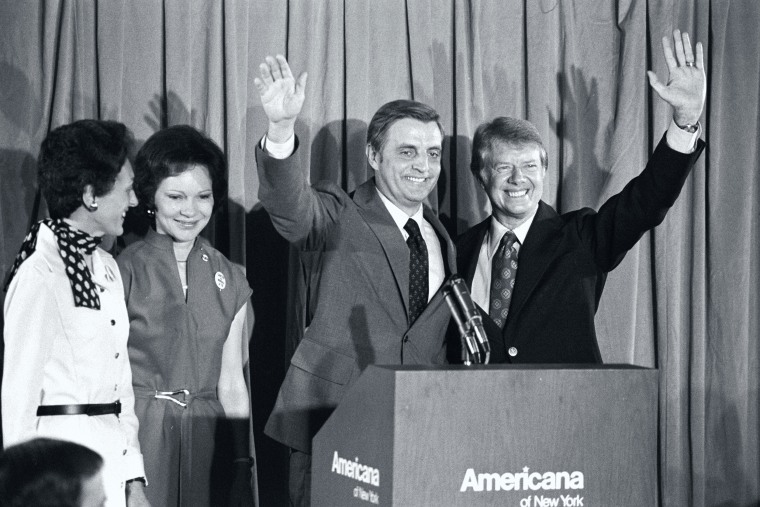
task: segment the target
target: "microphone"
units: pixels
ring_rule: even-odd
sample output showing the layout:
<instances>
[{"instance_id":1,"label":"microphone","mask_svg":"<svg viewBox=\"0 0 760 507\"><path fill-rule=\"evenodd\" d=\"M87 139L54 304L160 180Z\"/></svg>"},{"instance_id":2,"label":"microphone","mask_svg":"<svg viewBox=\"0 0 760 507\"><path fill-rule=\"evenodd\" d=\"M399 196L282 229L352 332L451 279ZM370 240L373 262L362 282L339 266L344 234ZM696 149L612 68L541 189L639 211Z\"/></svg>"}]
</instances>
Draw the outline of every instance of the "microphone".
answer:
<instances>
[{"instance_id":1,"label":"microphone","mask_svg":"<svg viewBox=\"0 0 760 507\"><path fill-rule=\"evenodd\" d=\"M445 284L444 293L446 301L457 324L464 345L463 350L463 359L465 364L487 364L490 359L490 346L483 325L482 318L475 305L467 288L465 281L457 274L452 274Z\"/></svg>"}]
</instances>

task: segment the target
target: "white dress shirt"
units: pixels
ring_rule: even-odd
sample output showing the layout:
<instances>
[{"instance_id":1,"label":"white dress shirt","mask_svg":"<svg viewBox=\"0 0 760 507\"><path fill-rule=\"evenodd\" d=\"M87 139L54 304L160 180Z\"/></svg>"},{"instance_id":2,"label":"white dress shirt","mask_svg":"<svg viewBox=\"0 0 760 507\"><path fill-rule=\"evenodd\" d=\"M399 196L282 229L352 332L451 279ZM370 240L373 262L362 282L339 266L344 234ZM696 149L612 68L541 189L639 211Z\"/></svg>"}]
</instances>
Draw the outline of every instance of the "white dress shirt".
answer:
<instances>
[{"instance_id":1,"label":"white dress shirt","mask_svg":"<svg viewBox=\"0 0 760 507\"><path fill-rule=\"evenodd\" d=\"M405 242L410 236L404 228L409 218L416 221L426 244L428 255L428 274L429 288L428 301L433 297L443 282L445 277L445 273L440 240L431 224L423 218L423 208L421 204L415 214L410 217L389 200L380 190L376 188L377 192L386 208L389 212L400 231Z\"/></svg>"},{"instance_id":2,"label":"white dress shirt","mask_svg":"<svg viewBox=\"0 0 760 507\"><path fill-rule=\"evenodd\" d=\"M472 283L471 294L473 301L486 311L489 311L490 299L490 290L492 266L492 259L498 248L504 234L510 230L492 216L490 223L489 231L485 236L479 254L476 268ZM519 268L519 250L524 241L530 227L535 217L535 211L525 222L513 230L517 239L513 246L518 253L518 270Z\"/></svg>"}]
</instances>

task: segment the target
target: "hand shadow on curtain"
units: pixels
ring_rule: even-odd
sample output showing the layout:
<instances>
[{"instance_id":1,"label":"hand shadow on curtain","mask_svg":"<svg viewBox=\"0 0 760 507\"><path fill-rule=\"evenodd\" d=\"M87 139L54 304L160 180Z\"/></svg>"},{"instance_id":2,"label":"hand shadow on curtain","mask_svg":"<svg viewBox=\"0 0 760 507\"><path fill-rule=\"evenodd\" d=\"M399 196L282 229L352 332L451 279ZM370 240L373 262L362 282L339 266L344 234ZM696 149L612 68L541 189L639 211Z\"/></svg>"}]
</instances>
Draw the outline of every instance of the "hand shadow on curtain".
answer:
<instances>
[{"instance_id":1,"label":"hand shadow on curtain","mask_svg":"<svg viewBox=\"0 0 760 507\"><path fill-rule=\"evenodd\" d=\"M559 71L556 77L562 105L559 118L555 117L551 110L547 107L550 124L560 143L557 163L558 175L556 210L561 213L587 206L598 208L602 201L602 196L610 174L609 169L605 169L599 161L595 149L599 142L597 138L600 128L600 115L598 101L598 87L596 79L587 80L580 68L571 65L569 76ZM613 125L605 127L605 132Z\"/></svg>"}]
</instances>

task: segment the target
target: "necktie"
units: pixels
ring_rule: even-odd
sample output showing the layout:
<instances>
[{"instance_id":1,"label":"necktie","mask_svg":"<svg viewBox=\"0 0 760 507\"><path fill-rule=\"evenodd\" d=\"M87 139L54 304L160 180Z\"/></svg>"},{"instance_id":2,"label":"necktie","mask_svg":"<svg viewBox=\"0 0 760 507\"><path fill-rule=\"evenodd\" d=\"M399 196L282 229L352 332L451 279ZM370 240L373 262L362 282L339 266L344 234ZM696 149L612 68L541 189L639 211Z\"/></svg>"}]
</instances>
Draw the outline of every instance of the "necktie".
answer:
<instances>
[{"instance_id":1,"label":"necktie","mask_svg":"<svg viewBox=\"0 0 760 507\"><path fill-rule=\"evenodd\" d=\"M513 231L508 231L504 235L492 260L492 270L490 292L489 314L496 324L503 329L508 315L510 303L514 286L517 267L517 252L514 247L517 239Z\"/></svg>"},{"instance_id":2,"label":"necktie","mask_svg":"<svg viewBox=\"0 0 760 507\"><path fill-rule=\"evenodd\" d=\"M413 219L409 219L404 228L409 235L407 242L410 252L409 279L409 323L412 324L422 312L427 303L428 297L428 258L426 245L417 223Z\"/></svg>"}]
</instances>

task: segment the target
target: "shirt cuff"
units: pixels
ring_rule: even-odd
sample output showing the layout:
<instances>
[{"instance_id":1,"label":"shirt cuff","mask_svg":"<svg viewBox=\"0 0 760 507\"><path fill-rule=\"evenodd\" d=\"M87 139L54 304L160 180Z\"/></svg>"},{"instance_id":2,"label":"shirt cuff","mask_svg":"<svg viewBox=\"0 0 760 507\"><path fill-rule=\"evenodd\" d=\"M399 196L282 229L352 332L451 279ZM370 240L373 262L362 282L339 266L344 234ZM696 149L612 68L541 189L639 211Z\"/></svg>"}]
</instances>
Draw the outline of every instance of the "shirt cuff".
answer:
<instances>
[{"instance_id":1,"label":"shirt cuff","mask_svg":"<svg viewBox=\"0 0 760 507\"><path fill-rule=\"evenodd\" d=\"M134 453L130 453L124 457L123 468L124 466L123 475L124 481L140 477L146 479L146 486L148 483L147 478L145 473L142 454Z\"/></svg>"},{"instance_id":2,"label":"shirt cuff","mask_svg":"<svg viewBox=\"0 0 760 507\"><path fill-rule=\"evenodd\" d=\"M672 119L666 135L667 143L670 148L678 152L688 154L694 152L696 148L698 139L702 131L701 122L697 131L693 133L689 133L678 126Z\"/></svg>"},{"instance_id":3,"label":"shirt cuff","mask_svg":"<svg viewBox=\"0 0 760 507\"><path fill-rule=\"evenodd\" d=\"M265 134L261 141L261 148L273 158L276 159L284 159L289 157L293 152L295 148L295 135L292 135L289 139L281 143L272 142Z\"/></svg>"}]
</instances>

